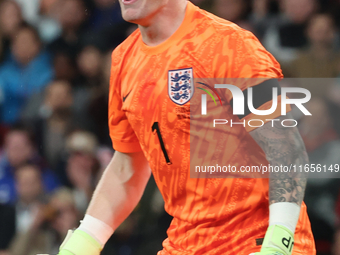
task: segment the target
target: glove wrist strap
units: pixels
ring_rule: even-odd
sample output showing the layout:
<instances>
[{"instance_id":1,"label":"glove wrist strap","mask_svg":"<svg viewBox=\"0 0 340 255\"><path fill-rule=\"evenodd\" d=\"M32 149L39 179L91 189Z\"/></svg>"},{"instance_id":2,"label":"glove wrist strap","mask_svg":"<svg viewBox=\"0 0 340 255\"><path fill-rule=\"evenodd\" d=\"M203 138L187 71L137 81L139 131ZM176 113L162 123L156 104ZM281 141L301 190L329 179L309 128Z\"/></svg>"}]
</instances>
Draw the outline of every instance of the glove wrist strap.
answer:
<instances>
[{"instance_id":1,"label":"glove wrist strap","mask_svg":"<svg viewBox=\"0 0 340 255\"><path fill-rule=\"evenodd\" d=\"M86 232L79 230L75 230L70 236L69 232L63 244L60 247L60 251L66 250L66 251L70 252L75 255L99 255L102 248L100 244L88 234Z\"/></svg>"},{"instance_id":2,"label":"glove wrist strap","mask_svg":"<svg viewBox=\"0 0 340 255\"><path fill-rule=\"evenodd\" d=\"M286 255L291 255L294 244L294 236L292 232L287 228L283 226L277 225L273 225L268 228L268 229L265 236L261 251L264 249L273 248L279 249L280 250Z\"/></svg>"}]
</instances>

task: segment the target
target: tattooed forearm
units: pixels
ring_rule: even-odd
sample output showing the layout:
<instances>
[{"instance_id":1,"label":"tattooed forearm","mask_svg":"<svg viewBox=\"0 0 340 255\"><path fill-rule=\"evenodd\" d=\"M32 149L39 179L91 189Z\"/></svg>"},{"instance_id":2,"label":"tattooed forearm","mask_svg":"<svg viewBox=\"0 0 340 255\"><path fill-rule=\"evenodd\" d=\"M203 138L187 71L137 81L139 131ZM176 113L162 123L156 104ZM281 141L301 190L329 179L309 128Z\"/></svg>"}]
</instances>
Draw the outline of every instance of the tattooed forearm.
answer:
<instances>
[{"instance_id":1,"label":"tattooed forearm","mask_svg":"<svg viewBox=\"0 0 340 255\"><path fill-rule=\"evenodd\" d=\"M266 154L267 159L271 165L284 166L289 166L290 164L297 165L303 165L308 163L308 158L304 144L297 129L298 128L283 127L275 121L274 128L272 122L268 123L262 127L255 130L250 133L254 139L260 146ZM305 174L301 173L291 173L279 172L277 173L271 173L269 183L269 198L270 204L278 202L291 202L300 205L303 199L307 180ZM283 119L281 116L277 119Z\"/></svg>"}]
</instances>

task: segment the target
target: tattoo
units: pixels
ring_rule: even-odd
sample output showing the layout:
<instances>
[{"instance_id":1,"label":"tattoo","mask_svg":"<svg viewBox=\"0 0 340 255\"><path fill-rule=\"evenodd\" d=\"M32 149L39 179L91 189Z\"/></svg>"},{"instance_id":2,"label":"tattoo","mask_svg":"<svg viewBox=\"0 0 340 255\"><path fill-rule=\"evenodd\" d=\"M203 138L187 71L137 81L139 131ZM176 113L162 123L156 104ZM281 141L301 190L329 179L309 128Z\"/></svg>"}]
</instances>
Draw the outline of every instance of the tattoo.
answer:
<instances>
[{"instance_id":1,"label":"tattoo","mask_svg":"<svg viewBox=\"0 0 340 255\"><path fill-rule=\"evenodd\" d=\"M278 166L303 165L308 163L308 158L303 141L296 127L289 127L289 128L281 126L280 122L285 118L279 116L279 124L275 121L267 123L262 127L258 128L250 133L255 140L263 150L269 163L273 166ZM281 202L292 202L301 205L303 199L307 181L306 174L302 173L291 173L279 172L277 173L271 173L269 183L269 200L270 204ZM288 113L287 117L291 119Z\"/></svg>"}]
</instances>

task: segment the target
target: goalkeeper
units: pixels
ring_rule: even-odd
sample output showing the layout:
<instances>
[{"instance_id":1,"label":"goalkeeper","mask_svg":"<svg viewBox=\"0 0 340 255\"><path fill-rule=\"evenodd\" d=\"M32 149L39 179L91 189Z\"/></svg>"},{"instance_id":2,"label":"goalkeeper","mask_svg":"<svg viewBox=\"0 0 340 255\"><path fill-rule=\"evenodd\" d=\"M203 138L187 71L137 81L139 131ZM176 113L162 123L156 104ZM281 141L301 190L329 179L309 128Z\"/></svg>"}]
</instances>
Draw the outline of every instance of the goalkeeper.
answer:
<instances>
[{"instance_id":1,"label":"goalkeeper","mask_svg":"<svg viewBox=\"0 0 340 255\"><path fill-rule=\"evenodd\" d=\"M251 33L240 28L236 25L199 9L187 0L119 0L124 19L139 25L138 29L113 51L109 99L109 124L110 134L116 153L104 173L95 191L84 219L77 230L69 232L60 249L59 255L98 255L105 244L114 231L132 211L139 201L150 176L151 170L165 202L165 209L174 218L167 232L168 237L163 243L163 248L157 255L198 255L202 254L231 255L311 255L315 254L314 242L309 221L303 201L306 179L302 176L274 175L269 179L227 179L190 179L190 149L206 157L205 151L221 151L213 135L208 135L203 139L190 131L190 100L194 92L193 79L198 77L223 78L262 78L266 80L282 78L280 66ZM225 158L230 165L271 165L276 166L293 164L302 165L308 162L304 145L296 128L281 128L272 121L258 128L240 126L226 127ZM278 83L264 81L257 84L244 84L239 88L244 92L250 85L259 96L254 98L256 109L266 109L273 104L269 91L276 87L279 91ZM243 115L234 116L232 109L232 93L226 92L221 97L226 118L242 122L253 116L247 108ZM275 111L271 116L255 116L266 122L271 119L281 120L280 111ZM190 147L190 135L200 142L194 147Z\"/></svg>"}]
</instances>

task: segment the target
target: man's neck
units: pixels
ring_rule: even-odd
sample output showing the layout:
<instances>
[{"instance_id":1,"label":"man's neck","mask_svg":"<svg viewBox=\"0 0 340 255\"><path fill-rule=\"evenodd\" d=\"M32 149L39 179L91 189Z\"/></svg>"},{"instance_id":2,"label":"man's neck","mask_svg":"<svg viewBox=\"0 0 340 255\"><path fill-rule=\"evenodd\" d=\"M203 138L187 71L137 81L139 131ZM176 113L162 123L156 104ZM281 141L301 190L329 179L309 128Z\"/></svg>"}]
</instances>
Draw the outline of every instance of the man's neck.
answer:
<instances>
[{"instance_id":1,"label":"man's neck","mask_svg":"<svg viewBox=\"0 0 340 255\"><path fill-rule=\"evenodd\" d=\"M172 36L180 26L184 19L187 5L187 1L173 1L174 4L170 4L162 9L159 13L155 14L147 26L139 25L143 41L146 45L151 46L156 46L162 43Z\"/></svg>"}]
</instances>

